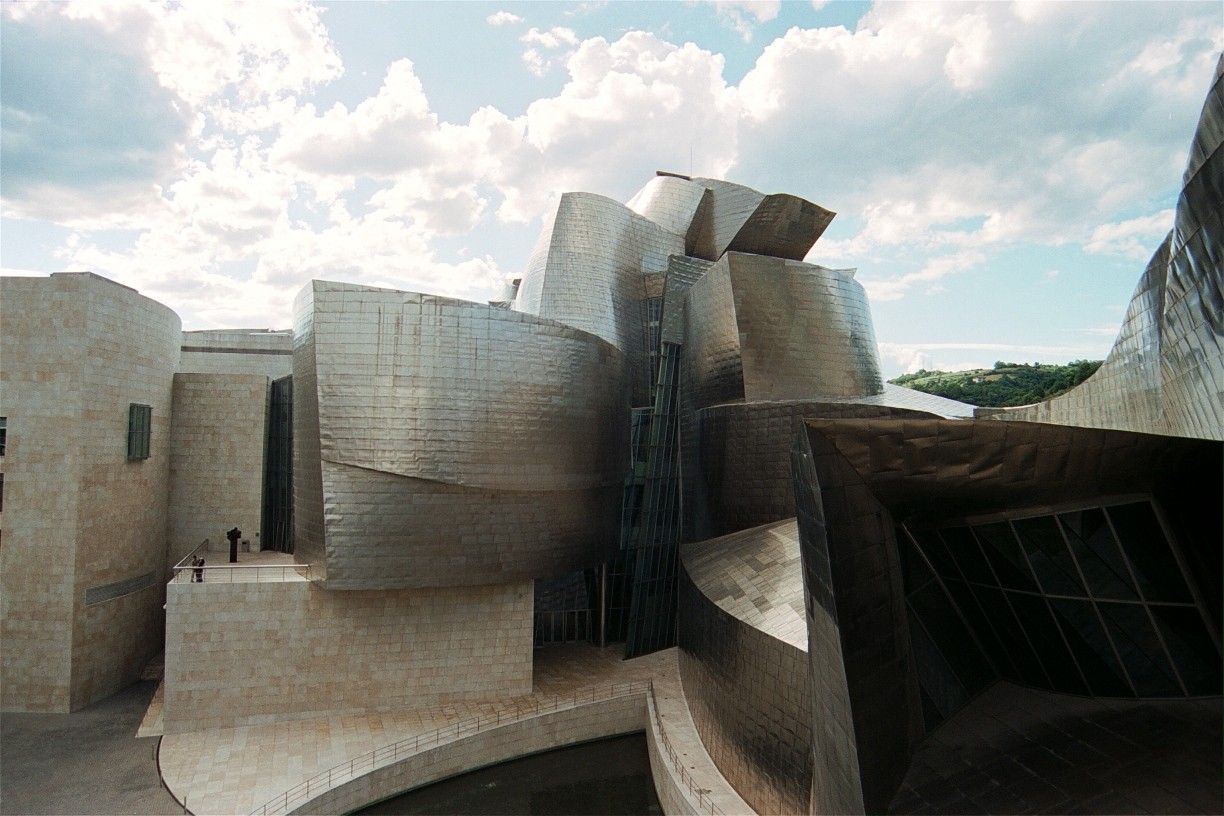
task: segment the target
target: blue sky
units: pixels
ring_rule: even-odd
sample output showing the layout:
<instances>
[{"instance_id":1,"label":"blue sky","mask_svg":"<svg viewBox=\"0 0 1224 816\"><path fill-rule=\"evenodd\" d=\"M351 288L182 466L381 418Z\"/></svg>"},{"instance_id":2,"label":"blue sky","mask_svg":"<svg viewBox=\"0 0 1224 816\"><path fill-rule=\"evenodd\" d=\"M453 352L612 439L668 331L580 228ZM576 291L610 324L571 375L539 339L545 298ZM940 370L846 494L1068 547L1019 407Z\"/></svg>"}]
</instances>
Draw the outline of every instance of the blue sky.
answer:
<instances>
[{"instance_id":1,"label":"blue sky","mask_svg":"<svg viewBox=\"0 0 1224 816\"><path fill-rule=\"evenodd\" d=\"M777 2L565 3L110 4L70 3L3 5L0 263L8 275L89 269L135 287L179 311L186 328L289 325L292 296L312 277L485 299L524 265L544 213L565 190L586 190L626 201L658 168L724 177L765 191L796 193L840 213L807 260L857 270L869 294L885 372L1104 356L1147 258L1168 230L1191 135L1224 38L1220 3L904 4Z\"/></svg>"}]
</instances>

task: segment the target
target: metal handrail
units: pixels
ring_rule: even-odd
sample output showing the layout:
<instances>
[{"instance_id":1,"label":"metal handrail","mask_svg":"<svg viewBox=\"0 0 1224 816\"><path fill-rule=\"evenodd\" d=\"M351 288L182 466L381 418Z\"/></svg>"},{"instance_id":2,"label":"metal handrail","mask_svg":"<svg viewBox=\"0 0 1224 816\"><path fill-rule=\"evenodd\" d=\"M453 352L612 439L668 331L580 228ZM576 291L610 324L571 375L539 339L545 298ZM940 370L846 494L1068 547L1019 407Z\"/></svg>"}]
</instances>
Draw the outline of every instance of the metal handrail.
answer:
<instances>
[{"instance_id":1,"label":"metal handrail","mask_svg":"<svg viewBox=\"0 0 1224 816\"><path fill-rule=\"evenodd\" d=\"M172 568L173 575L171 582L178 581L182 573L189 573L195 570L201 570L203 576L226 577L222 580L204 581L204 583L242 583L247 582L235 579L236 571L243 571L247 570L266 573L275 570L280 570L281 580L285 578L287 571L293 571L307 580L311 579L311 564L287 563L240 563L197 566L185 565Z\"/></svg>"},{"instance_id":2,"label":"metal handrail","mask_svg":"<svg viewBox=\"0 0 1224 816\"><path fill-rule=\"evenodd\" d=\"M209 546L210 542L210 538L205 538L201 543L197 545L170 569L176 574L178 569L183 568L188 559L193 558L201 549Z\"/></svg>"},{"instance_id":3,"label":"metal handrail","mask_svg":"<svg viewBox=\"0 0 1224 816\"><path fill-rule=\"evenodd\" d=\"M654 688L652 682L649 691L651 705L647 707L652 710L659 736L659 741L677 771L678 775L685 784L689 793L696 798L699 805L703 808L702 812L715 816L725 816L724 812L715 805L713 800L708 796L709 790L697 786L676 750L669 740L660 715Z\"/></svg>"},{"instance_id":4,"label":"metal handrail","mask_svg":"<svg viewBox=\"0 0 1224 816\"><path fill-rule=\"evenodd\" d=\"M505 725L524 721L532 717L584 704L650 692L651 682L647 680L616 684L601 688L591 687L566 696L542 702L537 699L512 711L475 716L378 748L321 772L291 788L252 812L252 816L266 816L288 813L291 806L307 802L345 782L408 758L426 748L432 748Z\"/></svg>"}]
</instances>

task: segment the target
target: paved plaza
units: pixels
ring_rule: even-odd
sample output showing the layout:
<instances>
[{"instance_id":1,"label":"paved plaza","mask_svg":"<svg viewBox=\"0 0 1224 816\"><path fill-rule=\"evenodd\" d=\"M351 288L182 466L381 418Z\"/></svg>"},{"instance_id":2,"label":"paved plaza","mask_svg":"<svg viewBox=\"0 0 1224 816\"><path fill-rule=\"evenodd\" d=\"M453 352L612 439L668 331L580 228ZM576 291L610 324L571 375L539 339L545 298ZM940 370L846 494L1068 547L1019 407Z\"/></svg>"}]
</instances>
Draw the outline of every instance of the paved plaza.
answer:
<instances>
[{"instance_id":1,"label":"paved plaza","mask_svg":"<svg viewBox=\"0 0 1224 816\"><path fill-rule=\"evenodd\" d=\"M135 738L136 731L157 684L147 679L73 714L44 714L4 713L0 718L0 768L0 814L180 814L184 811L160 782L156 762L157 738Z\"/></svg>"}]
</instances>

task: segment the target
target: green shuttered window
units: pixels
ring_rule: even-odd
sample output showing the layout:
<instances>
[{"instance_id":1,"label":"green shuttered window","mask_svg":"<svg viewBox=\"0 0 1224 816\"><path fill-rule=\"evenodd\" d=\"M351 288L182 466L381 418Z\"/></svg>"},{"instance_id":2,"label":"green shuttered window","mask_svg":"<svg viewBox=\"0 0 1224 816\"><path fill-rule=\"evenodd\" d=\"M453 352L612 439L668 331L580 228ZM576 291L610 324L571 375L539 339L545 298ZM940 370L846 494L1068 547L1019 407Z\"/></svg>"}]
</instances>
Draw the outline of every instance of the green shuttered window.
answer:
<instances>
[{"instance_id":1,"label":"green shuttered window","mask_svg":"<svg viewBox=\"0 0 1224 816\"><path fill-rule=\"evenodd\" d=\"M151 423L151 406L133 403L129 407L128 433L127 440L127 457L128 461L149 459Z\"/></svg>"}]
</instances>

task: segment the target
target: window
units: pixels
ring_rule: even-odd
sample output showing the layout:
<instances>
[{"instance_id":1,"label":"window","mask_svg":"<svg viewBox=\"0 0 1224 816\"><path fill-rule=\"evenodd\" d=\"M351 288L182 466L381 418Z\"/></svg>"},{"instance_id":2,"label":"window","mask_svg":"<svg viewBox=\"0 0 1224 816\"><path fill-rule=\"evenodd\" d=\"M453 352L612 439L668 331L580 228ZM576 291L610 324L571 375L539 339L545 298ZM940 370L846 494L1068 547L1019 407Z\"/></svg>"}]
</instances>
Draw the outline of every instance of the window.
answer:
<instances>
[{"instance_id":1,"label":"window","mask_svg":"<svg viewBox=\"0 0 1224 816\"><path fill-rule=\"evenodd\" d=\"M7 436L7 417L0 417L0 457L5 455Z\"/></svg>"},{"instance_id":2,"label":"window","mask_svg":"<svg viewBox=\"0 0 1224 816\"><path fill-rule=\"evenodd\" d=\"M129 407L129 414L127 448L127 460L141 460L149 458L149 449L151 425L151 406L132 403Z\"/></svg>"}]
</instances>

